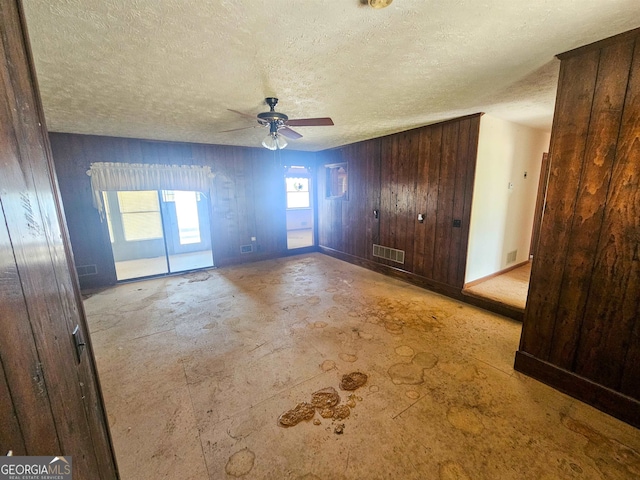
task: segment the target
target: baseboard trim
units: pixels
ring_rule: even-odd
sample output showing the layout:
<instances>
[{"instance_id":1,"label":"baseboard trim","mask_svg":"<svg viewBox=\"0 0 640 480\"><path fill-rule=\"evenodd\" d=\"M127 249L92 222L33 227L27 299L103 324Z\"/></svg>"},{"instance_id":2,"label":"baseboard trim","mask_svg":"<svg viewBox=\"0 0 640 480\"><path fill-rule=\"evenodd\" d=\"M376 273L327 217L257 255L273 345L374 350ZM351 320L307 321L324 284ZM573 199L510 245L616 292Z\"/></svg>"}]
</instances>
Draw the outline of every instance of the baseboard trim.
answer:
<instances>
[{"instance_id":1,"label":"baseboard trim","mask_svg":"<svg viewBox=\"0 0 640 480\"><path fill-rule=\"evenodd\" d=\"M501 275L530 263L530 260L526 260L526 261L516 264L504 269L486 276L464 284L463 289L469 288Z\"/></svg>"},{"instance_id":2,"label":"baseboard trim","mask_svg":"<svg viewBox=\"0 0 640 480\"><path fill-rule=\"evenodd\" d=\"M635 427L640 429L640 401L603 386L588 379L539 359L525 352L518 350L515 357L514 369L598 409Z\"/></svg>"},{"instance_id":3,"label":"baseboard trim","mask_svg":"<svg viewBox=\"0 0 640 480\"><path fill-rule=\"evenodd\" d=\"M323 246L319 246L319 251L333 257L391 277L397 278L438 293L461 300L460 290L452 286L428 279L395 267L359 257L358 257Z\"/></svg>"},{"instance_id":4,"label":"baseboard trim","mask_svg":"<svg viewBox=\"0 0 640 480\"><path fill-rule=\"evenodd\" d=\"M517 309L483 299L466 295L458 288L435 281L426 278L400 269L392 266L361 258L323 246L318 246L319 252L382 274L399 279L418 286L466 303L521 322L523 318L523 312Z\"/></svg>"}]
</instances>

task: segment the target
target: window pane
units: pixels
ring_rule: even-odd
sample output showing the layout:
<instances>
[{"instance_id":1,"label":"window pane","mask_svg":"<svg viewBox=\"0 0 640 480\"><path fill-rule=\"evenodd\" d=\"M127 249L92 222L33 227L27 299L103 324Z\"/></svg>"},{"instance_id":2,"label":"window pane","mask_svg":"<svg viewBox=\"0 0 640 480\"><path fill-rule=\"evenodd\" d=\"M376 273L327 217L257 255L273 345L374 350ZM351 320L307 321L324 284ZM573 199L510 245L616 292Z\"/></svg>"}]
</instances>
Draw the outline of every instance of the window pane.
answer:
<instances>
[{"instance_id":1,"label":"window pane","mask_svg":"<svg viewBox=\"0 0 640 480\"><path fill-rule=\"evenodd\" d=\"M159 211L158 191L118 191L118 200L121 213L147 212L154 211Z\"/></svg>"},{"instance_id":2,"label":"window pane","mask_svg":"<svg viewBox=\"0 0 640 480\"><path fill-rule=\"evenodd\" d=\"M298 192L296 191L305 192L309 191L309 178L298 178L288 177L285 179L286 183L287 192Z\"/></svg>"},{"instance_id":3,"label":"window pane","mask_svg":"<svg viewBox=\"0 0 640 480\"><path fill-rule=\"evenodd\" d=\"M163 234L161 222L161 218L159 212L140 212L136 213L123 213L122 218L124 233L125 241L136 241L162 238Z\"/></svg>"},{"instance_id":4,"label":"window pane","mask_svg":"<svg viewBox=\"0 0 640 480\"><path fill-rule=\"evenodd\" d=\"M200 229L196 192L192 191L175 191L174 194L180 245L192 244L201 242Z\"/></svg>"},{"instance_id":5,"label":"window pane","mask_svg":"<svg viewBox=\"0 0 640 480\"><path fill-rule=\"evenodd\" d=\"M175 201L175 198L174 191L164 190L162 192L162 201L166 203Z\"/></svg>"},{"instance_id":6,"label":"window pane","mask_svg":"<svg viewBox=\"0 0 640 480\"><path fill-rule=\"evenodd\" d=\"M118 201L122 219L125 241L138 241L162 238L163 234L158 195L157 191L117 191Z\"/></svg>"},{"instance_id":7,"label":"window pane","mask_svg":"<svg viewBox=\"0 0 640 480\"><path fill-rule=\"evenodd\" d=\"M302 191L300 192L287 192L287 208L291 209L292 208L309 208L310 206L309 191Z\"/></svg>"}]
</instances>

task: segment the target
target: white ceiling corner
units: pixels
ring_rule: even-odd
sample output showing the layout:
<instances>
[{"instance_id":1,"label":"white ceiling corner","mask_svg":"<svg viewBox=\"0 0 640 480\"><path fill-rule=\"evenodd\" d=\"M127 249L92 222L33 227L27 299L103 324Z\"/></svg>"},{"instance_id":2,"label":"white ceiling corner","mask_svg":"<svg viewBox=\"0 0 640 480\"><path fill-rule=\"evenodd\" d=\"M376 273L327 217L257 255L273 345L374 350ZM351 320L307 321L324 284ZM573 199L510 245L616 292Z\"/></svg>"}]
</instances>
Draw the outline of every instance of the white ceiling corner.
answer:
<instances>
[{"instance_id":1,"label":"white ceiling corner","mask_svg":"<svg viewBox=\"0 0 640 480\"><path fill-rule=\"evenodd\" d=\"M260 127L225 133L220 131L253 125L250 120L226 110L233 109L254 115L267 109L262 100L269 95L281 99L277 109L293 118L332 116L335 127L295 127L305 137L290 141L290 148L312 152L480 111L537 128L550 130L559 64L553 55L640 26L640 2L636 0L457 0L453 1L395 0L387 9L375 10L356 0L23 0L48 129L54 131L258 147L266 132Z\"/></svg>"}]
</instances>

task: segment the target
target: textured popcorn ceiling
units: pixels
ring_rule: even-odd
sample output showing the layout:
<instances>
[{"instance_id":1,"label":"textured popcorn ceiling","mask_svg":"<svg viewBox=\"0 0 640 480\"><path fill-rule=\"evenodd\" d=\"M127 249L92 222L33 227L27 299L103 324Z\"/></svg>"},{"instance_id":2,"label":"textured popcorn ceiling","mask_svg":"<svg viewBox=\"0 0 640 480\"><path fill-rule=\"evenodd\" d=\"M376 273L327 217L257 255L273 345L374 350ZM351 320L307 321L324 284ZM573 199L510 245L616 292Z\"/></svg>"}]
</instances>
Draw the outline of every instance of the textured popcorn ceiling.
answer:
<instances>
[{"instance_id":1,"label":"textured popcorn ceiling","mask_svg":"<svg viewBox=\"0 0 640 480\"><path fill-rule=\"evenodd\" d=\"M254 115L268 109L263 103L264 96L279 96L278 110L294 118L332 116L335 127L295 127L305 138L290 141L290 149L318 150L392 133L478 111L546 130L550 129L559 64L553 55L640 26L640 0L395 0L388 9L376 10L353 0L23 0L48 129L54 131L258 147L266 132L263 127L228 133L218 132L252 125L252 121L227 110L234 109Z\"/></svg>"}]
</instances>

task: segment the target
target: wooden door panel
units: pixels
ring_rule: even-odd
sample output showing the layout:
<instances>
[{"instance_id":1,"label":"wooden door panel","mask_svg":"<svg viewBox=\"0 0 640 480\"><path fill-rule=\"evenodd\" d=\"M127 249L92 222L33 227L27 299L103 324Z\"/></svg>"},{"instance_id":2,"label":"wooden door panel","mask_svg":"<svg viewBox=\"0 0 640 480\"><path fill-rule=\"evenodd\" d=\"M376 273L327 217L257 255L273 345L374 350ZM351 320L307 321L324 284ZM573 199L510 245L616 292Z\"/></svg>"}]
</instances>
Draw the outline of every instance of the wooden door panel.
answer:
<instances>
[{"instance_id":1,"label":"wooden door panel","mask_svg":"<svg viewBox=\"0 0 640 480\"><path fill-rule=\"evenodd\" d=\"M90 344L78 361L71 331L78 325L88 335L77 284L72 274L73 264L59 199L41 107L30 62L22 19L17 2L0 2L0 50L0 159L0 203L3 213L0 243L2 267L1 299L3 330L2 341L13 344L2 346L2 368L13 406L6 416L16 415L24 441L24 450L31 455L72 455L74 459L74 479L118 478L101 401ZM99 403L97 408L86 404L84 399L88 391ZM105 458L98 460L96 452L105 452ZM93 444L98 437L102 437L103 445Z\"/></svg>"},{"instance_id":2,"label":"wooden door panel","mask_svg":"<svg viewBox=\"0 0 640 480\"><path fill-rule=\"evenodd\" d=\"M9 50L4 46L8 61L0 65L0 72L7 94L0 124L13 141L3 144L3 174L0 180L0 193L23 294L38 353L39 363L27 366L42 384L42 389L49 397L60 444L65 454L76 455L86 449L90 435L84 412L76 369L71 320L64 307L64 293L59 290L55 266L60 260L60 249L52 245L54 239L52 229L56 229L57 219L48 168L41 146L43 140L32 133L41 131L39 125L33 125L33 117L37 118L32 97L27 90L23 73L16 67L26 61L18 52ZM73 467L81 478L89 478L91 472L98 472L95 455L87 455L86 462L79 462ZM38 189L36 184L43 184L42 176L47 179L49 189ZM75 420L68 410L82 414L82 421Z\"/></svg>"},{"instance_id":3,"label":"wooden door panel","mask_svg":"<svg viewBox=\"0 0 640 480\"><path fill-rule=\"evenodd\" d=\"M7 454L10 450L15 455L25 456L27 451L20 426L18 422L17 413L14 407L12 398L1 361L0 362L0 411L2 414L2 428L0 428L0 451L2 455Z\"/></svg>"},{"instance_id":4,"label":"wooden door panel","mask_svg":"<svg viewBox=\"0 0 640 480\"><path fill-rule=\"evenodd\" d=\"M0 403L3 424L0 436L0 454L5 454L9 449L13 449L15 455L44 455L61 451L55 431L55 425L34 340L15 260L10 237L7 230L4 212L11 205L0 197L0 288L0 362L3 370ZM0 144L0 155L4 156L4 144ZM39 412L37 416L33 415L35 411Z\"/></svg>"}]
</instances>

